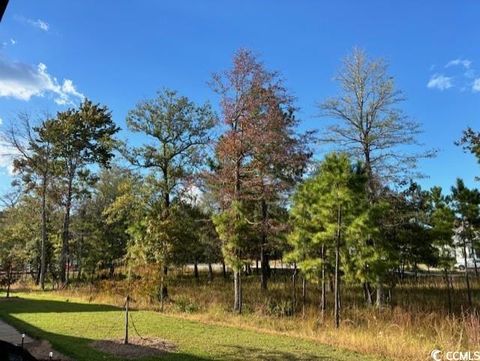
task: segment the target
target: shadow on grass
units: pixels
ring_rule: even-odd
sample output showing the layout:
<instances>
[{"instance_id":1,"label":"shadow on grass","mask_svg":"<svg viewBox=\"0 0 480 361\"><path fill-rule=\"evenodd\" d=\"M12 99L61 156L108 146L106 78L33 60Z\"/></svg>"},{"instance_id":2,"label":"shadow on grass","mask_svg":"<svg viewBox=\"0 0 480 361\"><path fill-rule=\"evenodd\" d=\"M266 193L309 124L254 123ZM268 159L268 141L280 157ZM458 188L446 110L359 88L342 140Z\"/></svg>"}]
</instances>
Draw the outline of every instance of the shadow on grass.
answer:
<instances>
[{"instance_id":1,"label":"shadow on grass","mask_svg":"<svg viewBox=\"0 0 480 361\"><path fill-rule=\"evenodd\" d=\"M55 350L76 361L109 361L132 360L117 357L97 350L91 347L91 343L96 340L93 339L70 336L45 331L6 313L2 310L0 317L15 328L22 330L35 339L40 339L49 341L52 346ZM201 357L187 353L177 352L172 352L152 357L141 358L142 361L153 361L157 360L168 361L213 361L213 359ZM49 360L48 355L40 355L39 360ZM53 360L57 359L54 354ZM39 302L49 302L47 301L36 301ZM146 346L137 346L141 348Z\"/></svg>"},{"instance_id":2,"label":"shadow on grass","mask_svg":"<svg viewBox=\"0 0 480 361\"><path fill-rule=\"evenodd\" d=\"M110 331L101 336L85 337L87 333L82 333L78 336L50 332L46 329L37 327L17 317L16 314L29 313L95 312L116 311L120 314L121 310L113 306L59 301L17 298L0 303L0 317L19 330L35 338L49 341L55 350L77 361L119 361L128 359L116 357L93 348L90 343L104 337L105 339L118 337L118 333L114 334ZM295 347L291 352L275 350L274 345L263 344L257 347L241 344L228 344L220 345L220 351L213 356L207 354L209 340L205 339L206 347L194 352L178 350L173 352L155 356L150 356L140 359L144 361L153 361L157 360L172 361L212 361L217 360L240 361L247 360L270 361L320 361L335 360L326 355L316 355L302 351ZM109 328L110 324L106 325L104 321L98 328L105 327ZM96 315L86 315L87 318L94 320ZM45 316L49 319L57 316L52 314Z\"/></svg>"},{"instance_id":3,"label":"shadow on grass","mask_svg":"<svg viewBox=\"0 0 480 361\"><path fill-rule=\"evenodd\" d=\"M117 311L121 310L117 307L109 305L95 304L81 303L65 301L31 299L27 299L14 297L9 299L3 299L0 303L0 312L5 312L10 314L31 313L62 313L71 312L75 313L82 312L98 312Z\"/></svg>"}]
</instances>

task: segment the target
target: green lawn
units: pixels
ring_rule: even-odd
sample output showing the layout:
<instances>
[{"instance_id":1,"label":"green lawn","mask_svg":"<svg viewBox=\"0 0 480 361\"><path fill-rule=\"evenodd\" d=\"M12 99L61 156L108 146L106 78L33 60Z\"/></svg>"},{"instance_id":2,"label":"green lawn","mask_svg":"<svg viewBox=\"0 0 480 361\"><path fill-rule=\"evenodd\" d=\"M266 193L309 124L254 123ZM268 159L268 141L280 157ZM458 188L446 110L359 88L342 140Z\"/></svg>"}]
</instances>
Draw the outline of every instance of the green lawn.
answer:
<instances>
[{"instance_id":1,"label":"green lawn","mask_svg":"<svg viewBox=\"0 0 480 361\"><path fill-rule=\"evenodd\" d=\"M204 324L164 315L150 311L134 311L132 317L138 330L142 336L155 336L168 340L177 345L178 351L158 358L146 358L142 360L160 359L167 361L181 360L192 361L230 360L234 361L247 360L277 361L282 360L298 361L303 360L325 360L366 361L375 359L361 355L293 337L274 335L235 328ZM105 305L83 303L77 300L67 302L64 298L60 298L47 294L33 294L6 301L0 301L0 317L24 332L35 337L49 340L57 350L79 361L111 361L119 359L92 349L89 345L92 340L121 337L123 326L123 313L117 308Z\"/></svg>"}]
</instances>

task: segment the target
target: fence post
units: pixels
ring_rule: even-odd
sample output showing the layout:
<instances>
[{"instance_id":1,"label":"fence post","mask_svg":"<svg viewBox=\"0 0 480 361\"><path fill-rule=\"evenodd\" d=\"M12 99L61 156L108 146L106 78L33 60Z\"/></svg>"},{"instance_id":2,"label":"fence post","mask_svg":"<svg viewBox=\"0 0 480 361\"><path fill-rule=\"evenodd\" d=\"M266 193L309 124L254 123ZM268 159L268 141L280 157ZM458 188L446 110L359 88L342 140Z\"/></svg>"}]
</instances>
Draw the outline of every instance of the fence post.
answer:
<instances>
[{"instance_id":1,"label":"fence post","mask_svg":"<svg viewBox=\"0 0 480 361\"><path fill-rule=\"evenodd\" d=\"M124 344L128 344L129 342L128 338L129 318L128 311L129 313L129 295L127 295L125 303L125 331Z\"/></svg>"}]
</instances>

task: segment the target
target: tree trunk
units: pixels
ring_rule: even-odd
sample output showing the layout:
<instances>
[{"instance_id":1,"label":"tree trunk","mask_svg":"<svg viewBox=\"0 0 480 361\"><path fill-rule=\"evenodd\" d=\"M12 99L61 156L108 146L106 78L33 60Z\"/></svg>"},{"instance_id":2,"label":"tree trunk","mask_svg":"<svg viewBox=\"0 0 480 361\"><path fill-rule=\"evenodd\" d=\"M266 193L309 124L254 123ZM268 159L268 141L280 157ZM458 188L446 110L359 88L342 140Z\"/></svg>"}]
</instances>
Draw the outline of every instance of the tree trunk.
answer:
<instances>
[{"instance_id":1,"label":"tree trunk","mask_svg":"<svg viewBox=\"0 0 480 361\"><path fill-rule=\"evenodd\" d=\"M68 251L70 218L72 195L73 175L69 175L68 183L67 196L66 200L64 218L63 222L62 239L62 245L60 261L60 280L65 287L67 280L67 273Z\"/></svg>"},{"instance_id":2,"label":"tree trunk","mask_svg":"<svg viewBox=\"0 0 480 361\"><path fill-rule=\"evenodd\" d=\"M227 274L226 265L224 261L222 261L222 268L223 278L226 279L227 279Z\"/></svg>"},{"instance_id":3,"label":"tree trunk","mask_svg":"<svg viewBox=\"0 0 480 361\"><path fill-rule=\"evenodd\" d=\"M80 281L82 277L83 269L82 263L80 262L78 266L77 275L77 280Z\"/></svg>"},{"instance_id":4,"label":"tree trunk","mask_svg":"<svg viewBox=\"0 0 480 361\"><path fill-rule=\"evenodd\" d=\"M197 279L197 282L199 278L198 263L196 259L194 262L194 277L196 281Z\"/></svg>"},{"instance_id":5,"label":"tree trunk","mask_svg":"<svg viewBox=\"0 0 480 361\"><path fill-rule=\"evenodd\" d=\"M321 312L322 320L324 319L324 315L326 308L326 282L325 275L326 271L325 258L325 249L324 245L322 245L321 252L322 263L321 276L321 301L320 308Z\"/></svg>"},{"instance_id":6,"label":"tree trunk","mask_svg":"<svg viewBox=\"0 0 480 361\"><path fill-rule=\"evenodd\" d=\"M261 256L260 254L261 262L261 289L265 291L268 287L269 270L268 267L268 258L269 258L266 250L264 244L262 244L261 249Z\"/></svg>"},{"instance_id":7,"label":"tree trunk","mask_svg":"<svg viewBox=\"0 0 480 361\"><path fill-rule=\"evenodd\" d=\"M115 266L113 261L111 261L109 265L109 278L112 279L114 278L115 270Z\"/></svg>"},{"instance_id":8,"label":"tree trunk","mask_svg":"<svg viewBox=\"0 0 480 361\"><path fill-rule=\"evenodd\" d=\"M163 268L163 276L161 280L162 280L161 291L162 298L162 302L166 299L168 298L168 289L166 283L166 279L168 275L168 268L169 267L165 266ZM162 312L163 310L163 304L162 306Z\"/></svg>"},{"instance_id":9,"label":"tree trunk","mask_svg":"<svg viewBox=\"0 0 480 361\"><path fill-rule=\"evenodd\" d=\"M296 290L296 285L297 267L295 263L294 266L294 271L292 277L292 309L295 310L296 308L297 303Z\"/></svg>"},{"instance_id":10,"label":"tree trunk","mask_svg":"<svg viewBox=\"0 0 480 361\"><path fill-rule=\"evenodd\" d=\"M476 258L473 259L475 274L475 275L478 279L479 274L477 265Z\"/></svg>"},{"instance_id":11,"label":"tree trunk","mask_svg":"<svg viewBox=\"0 0 480 361\"><path fill-rule=\"evenodd\" d=\"M260 252L261 264L261 290L265 291L268 287L268 276L269 278L268 269L268 262L267 239L267 225L268 207L266 202L263 198L261 203L262 213L262 231Z\"/></svg>"},{"instance_id":12,"label":"tree trunk","mask_svg":"<svg viewBox=\"0 0 480 361\"><path fill-rule=\"evenodd\" d=\"M164 276L165 275L161 274L160 279L160 290L159 294L160 298L160 311L163 312L164 310L164 291L163 293L164 287Z\"/></svg>"},{"instance_id":13,"label":"tree trunk","mask_svg":"<svg viewBox=\"0 0 480 361\"><path fill-rule=\"evenodd\" d=\"M163 164L165 165L161 168L163 176L163 206L164 208L161 217L163 220L167 220L170 216L170 200L169 183L170 179L169 174L168 164ZM162 312L163 310L163 304L164 300L168 298L168 289L166 284L166 280L168 273L167 254L167 250L164 244L161 249L163 258L163 273L161 289L160 291L162 296ZM165 144L163 144L163 154L165 160L166 154L167 149Z\"/></svg>"},{"instance_id":14,"label":"tree trunk","mask_svg":"<svg viewBox=\"0 0 480 361\"><path fill-rule=\"evenodd\" d=\"M339 271L340 263L340 249L341 233L342 215L341 208L339 205L337 213L337 233L335 249L335 279L334 296L335 304L334 311L335 327L339 329L340 323L340 269Z\"/></svg>"},{"instance_id":15,"label":"tree trunk","mask_svg":"<svg viewBox=\"0 0 480 361\"><path fill-rule=\"evenodd\" d=\"M470 286L468 268L467 257L467 253L466 240L464 236L463 239L463 251L465 266L465 279L466 283L467 291L468 304L471 309L472 307L472 299L471 290Z\"/></svg>"},{"instance_id":16,"label":"tree trunk","mask_svg":"<svg viewBox=\"0 0 480 361\"><path fill-rule=\"evenodd\" d=\"M93 284L96 276L96 266L94 265L91 270L90 273L90 283Z\"/></svg>"},{"instance_id":17,"label":"tree trunk","mask_svg":"<svg viewBox=\"0 0 480 361\"><path fill-rule=\"evenodd\" d=\"M383 304L384 298L384 290L382 278L378 275L376 281L377 285L376 296L376 306L379 308L383 307L384 303Z\"/></svg>"},{"instance_id":18,"label":"tree trunk","mask_svg":"<svg viewBox=\"0 0 480 361\"><path fill-rule=\"evenodd\" d=\"M209 282L212 282L213 280L213 270L211 262L209 262L208 265L208 278Z\"/></svg>"},{"instance_id":19,"label":"tree trunk","mask_svg":"<svg viewBox=\"0 0 480 361\"><path fill-rule=\"evenodd\" d=\"M7 283L7 289L6 298L9 298L10 296L10 292L12 280L12 267L10 264L8 268Z\"/></svg>"},{"instance_id":20,"label":"tree trunk","mask_svg":"<svg viewBox=\"0 0 480 361\"><path fill-rule=\"evenodd\" d=\"M367 305L371 306L373 303L372 295L372 291L369 283L368 282L364 282L363 284L364 294L365 301Z\"/></svg>"},{"instance_id":21,"label":"tree trunk","mask_svg":"<svg viewBox=\"0 0 480 361\"><path fill-rule=\"evenodd\" d=\"M41 232L40 269L40 274L39 281L41 289L44 290L45 288L46 258L46 254L47 232L47 225L46 204L47 182L47 177L48 176L44 175L42 181L41 206Z\"/></svg>"},{"instance_id":22,"label":"tree trunk","mask_svg":"<svg viewBox=\"0 0 480 361\"><path fill-rule=\"evenodd\" d=\"M40 283L40 267L37 267L37 271L35 272L35 276L33 276L33 272L31 271L30 273L35 282L35 284L37 287Z\"/></svg>"},{"instance_id":23,"label":"tree trunk","mask_svg":"<svg viewBox=\"0 0 480 361\"><path fill-rule=\"evenodd\" d=\"M70 279L71 264L70 253L67 257L67 262L66 279L66 284L68 284Z\"/></svg>"},{"instance_id":24,"label":"tree trunk","mask_svg":"<svg viewBox=\"0 0 480 361\"><path fill-rule=\"evenodd\" d=\"M236 312L240 314L242 313L242 295L241 274L241 270L234 270L234 312Z\"/></svg>"},{"instance_id":25,"label":"tree trunk","mask_svg":"<svg viewBox=\"0 0 480 361\"><path fill-rule=\"evenodd\" d=\"M330 293L334 292L334 278L331 273L328 276L328 283L327 281L328 287L328 292Z\"/></svg>"},{"instance_id":26,"label":"tree trunk","mask_svg":"<svg viewBox=\"0 0 480 361\"><path fill-rule=\"evenodd\" d=\"M234 312L241 314L242 312L242 294L241 275L242 267L237 265L233 268L234 288ZM241 157L236 158L235 175L235 182L234 199L238 201L240 200L240 193L241 179L240 175ZM225 274L225 263L224 266L224 276Z\"/></svg>"},{"instance_id":27,"label":"tree trunk","mask_svg":"<svg viewBox=\"0 0 480 361\"><path fill-rule=\"evenodd\" d=\"M446 286L447 286L448 305L449 314L452 314L452 298L451 293L449 276L447 268L444 269L444 270Z\"/></svg>"},{"instance_id":28,"label":"tree trunk","mask_svg":"<svg viewBox=\"0 0 480 361\"><path fill-rule=\"evenodd\" d=\"M302 279L302 317L305 318L306 308L306 304L307 286L306 279L304 276Z\"/></svg>"}]
</instances>

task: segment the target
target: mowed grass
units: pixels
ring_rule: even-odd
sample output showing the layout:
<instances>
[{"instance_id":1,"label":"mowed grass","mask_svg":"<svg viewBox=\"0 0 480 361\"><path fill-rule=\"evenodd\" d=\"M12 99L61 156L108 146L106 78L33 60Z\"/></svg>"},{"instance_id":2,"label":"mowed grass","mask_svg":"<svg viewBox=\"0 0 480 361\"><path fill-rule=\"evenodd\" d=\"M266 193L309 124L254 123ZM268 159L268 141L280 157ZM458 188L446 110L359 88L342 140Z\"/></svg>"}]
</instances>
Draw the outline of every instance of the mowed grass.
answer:
<instances>
[{"instance_id":1,"label":"mowed grass","mask_svg":"<svg viewBox=\"0 0 480 361\"><path fill-rule=\"evenodd\" d=\"M190 361L226 360L260 360L264 361L288 360L295 361L312 360L365 361L378 359L338 349L299 338L265 333L249 330L208 324L165 315L152 311L131 311L131 319L142 337L159 337L177 345L177 351L160 357L143 359L141 360ZM98 361L121 360L91 348L90 343L94 340L122 338L124 330L124 313L118 308L107 305L86 303L77 299L68 299L50 294L31 293L17 295L21 297L0 301L0 317L17 328L21 332L25 332L34 337L50 341L54 348L78 361ZM132 324L129 335L137 336Z\"/></svg>"}]
</instances>

